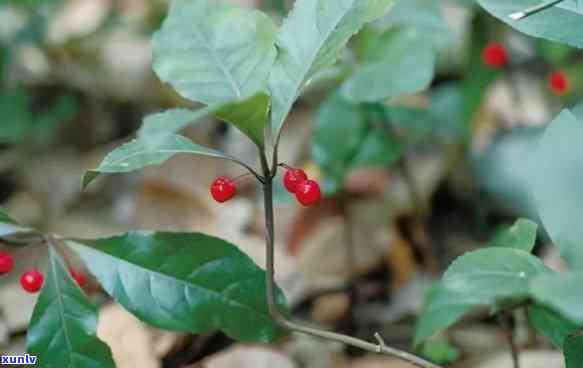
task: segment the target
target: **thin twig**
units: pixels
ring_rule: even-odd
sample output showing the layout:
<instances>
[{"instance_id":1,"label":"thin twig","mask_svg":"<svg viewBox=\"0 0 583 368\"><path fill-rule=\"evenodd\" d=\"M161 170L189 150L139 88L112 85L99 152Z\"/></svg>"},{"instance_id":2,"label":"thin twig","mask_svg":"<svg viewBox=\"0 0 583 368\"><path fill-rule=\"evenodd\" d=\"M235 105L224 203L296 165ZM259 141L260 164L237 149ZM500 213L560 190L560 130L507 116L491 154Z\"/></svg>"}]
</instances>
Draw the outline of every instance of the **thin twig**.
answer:
<instances>
[{"instance_id":1,"label":"thin twig","mask_svg":"<svg viewBox=\"0 0 583 368\"><path fill-rule=\"evenodd\" d=\"M383 343L374 344L369 342L352 337L298 324L287 319L279 310L276 303L274 273L274 223L273 188L273 177L274 173L270 171L268 162L264 154L261 154L261 160L265 181L263 184L266 230L266 288L269 313L274 321L283 328L287 329L294 332L298 332L321 338L336 341L348 345L354 346L370 352L393 356L408 362L420 368L440 368L439 366L425 360L407 352L390 347Z\"/></svg>"},{"instance_id":2,"label":"thin twig","mask_svg":"<svg viewBox=\"0 0 583 368\"><path fill-rule=\"evenodd\" d=\"M509 18L516 20L521 20L540 12L551 7L560 3L565 0L551 0L524 10L513 13L509 15Z\"/></svg>"},{"instance_id":3,"label":"thin twig","mask_svg":"<svg viewBox=\"0 0 583 368\"><path fill-rule=\"evenodd\" d=\"M508 343L512 358L514 368L520 368L518 348L515 341L514 336L514 332L509 319L508 315L500 313L497 318L499 323L503 329Z\"/></svg>"}]
</instances>

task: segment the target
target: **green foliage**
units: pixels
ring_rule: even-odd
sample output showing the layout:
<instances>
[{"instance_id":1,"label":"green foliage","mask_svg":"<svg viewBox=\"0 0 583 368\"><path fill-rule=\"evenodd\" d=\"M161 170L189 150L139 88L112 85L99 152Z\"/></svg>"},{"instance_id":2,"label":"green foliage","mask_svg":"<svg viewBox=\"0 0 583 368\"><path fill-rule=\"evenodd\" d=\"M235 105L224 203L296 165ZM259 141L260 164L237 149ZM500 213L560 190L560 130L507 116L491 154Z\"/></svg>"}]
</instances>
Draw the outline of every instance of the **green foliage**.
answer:
<instances>
[{"instance_id":1,"label":"green foliage","mask_svg":"<svg viewBox=\"0 0 583 368\"><path fill-rule=\"evenodd\" d=\"M479 4L490 13L512 27L524 33L529 35L567 44L574 47L583 48L583 40L580 35L583 33L583 6L576 0L566 0L550 8L521 20L513 20L508 16L512 14L532 7L541 4L541 0L478 0Z\"/></svg>"},{"instance_id":2,"label":"green foliage","mask_svg":"<svg viewBox=\"0 0 583 368\"><path fill-rule=\"evenodd\" d=\"M43 368L52 368L61 367L72 368L80 367L103 368L114 368L115 364L108 346L97 338L96 334L97 324L97 309L88 299L70 275L68 270L54 249L49 248L49 262L45 284L36 304L27 334L28 352L38 357L37 366Z\"/></svg>"},{"instance_id":3,"label":"green foliage","mask_svg":"<svg viewBox=\"0 0 583 368\"><path fill-rule=\"evenodd\" d=\"M340 53L352 35L359 31L363 25L384 15L392 4L394 0L339 0L332 3L326 0L298 0L281 27L277 40L278 56L270 75L269 88L272 98L272 110L271 129L275 136L279 136L282 126L294 103L304 87L317 72L330 65L339 57Z\"/></svg>"},{"instance_id":4,"label":"green foliage","mask_svg":"<svg viewBox=\"0 0 583 368\"><path fill-rule=\"evenodd\" d=\"M54 105L47 110L35 114L31 109L32 104L31 97L25 89L21 88L17 88L0 91L0 114L2 121L0 124L0 143L11 144L26 143L39 144L50 140L53 134L61 124L72 117L77 112L77 107L74 101L68 97L63 97L57 100Z\"/></svg>"},{"instance_id":5,"label":"green foliage","mask_svg":"<svg viewBox=\"0 0 583 368\"><path fill-rule=\"evenodd\" d=\"M4 236L19 233L23 233L30 232L31 230L19 224L13 219L0 207L0 236Z\"/></svg>"},{"instance_id":6,"label":"green foliage","mask_svg":"<svg viewBox=\"0 0 583 368\"><path fill-rule=\"evenodd\" d=\"M450 326L457 321L474 307L483 306L496 310L502 309L528 301L531 296L531 281L539 275L544 275L550 272L537 258L515 246L507 247L494 247L477 250L466 254L455 260L445 273L439 285L434 287L427 296L424 311L421 316L416 329L415 344L419 345L436 333ZM512 229L504 237L508 239L512 236Z\"/></svg>"},{"instance_id":7,"label":"green foliage","mask_svg":"<svg viewBox=\"0 0 583 368\"><path fill-rule=\"evenodd\" d=\"M203 109L196 111L192 111L181 109L176 109L152 115L147 117L137 139L131 141L121 146L108 154L96 169L87 171L83 179L83 187L87 186L99 175L105 173L121 173L135 171L150 165L159 165L178 154L193 154L225 159L232 159L227 156L215 150L200 145L181 135L171 133L179 130L189 124L199 122L210 113L210 109Z\"/></svg>"},{"instance_id":8,"label":"green foliage","mask_svg":"<svg viewBox=\"0 0 583 368\"><path fill-rule=\"evenodd\" d=\"M583 364L583 336L579 334L574 334L567 337L565 341L564 348L565 360L566 364L566 368L580 368Z\"/></svg>"},{"instance_id":9,"label":"green foliage","mask_svg":"<svg viewBox=\"0 0 583 368\"><path fill-rule=\"evenodd\" d=\"M440 2L423 0L399 0L387 15L372 24L375 28L385 30L391 28L406 28L414 31L426 46L434 48L441 48L448 45L452 37L452 33L449 29L447 24L441 13L441 7Z\"/></svg>"},{"instance_id":10,"label":"green foliage","mask_svg":"<svg viewBox=\"0 0 583 368\"><path fill-rule=\"evenodd\" d=\"M232 338L243 341L272 342L283 334L269 316L265 291L265 273L246 255L233 245L220 239L197 233L154 233L134 232L111 238L68 242L68 246L78 254L103 287L118 303L144 321L152 325L169 330L199 333L220 329ZM285 300L280 291L277 298L285 311Z\"/></svg>"},{"instance_id":11,"label":"green foliage","mask_svg":"<svg viewBox=\"0 0 583 368\"><path fill-rule=\"evenodd\" d=\"M544 275L537 278L531 287L534 299L539 303L553 309L568 319L583 327L583 310L581 306L583 302L583 294L578 291L583 282L583 272L570 272Z\"/></svg>"},{"instance_id":12,"label":"green foliage","mask_svg":"<svg viewBox=\"0 0 583 368\"><path fill-rule=\"evenodd\" d=\"M496 137L485 151L471 155L470 158L474 174L478 178L482 191L497 204L510 212L524 215L539 220L533 194L530 189L532 185L532 173L539 170L538 163L534 160L524 158L532 157L537 148L540 138L544 132L544 128L536 127L516 128L505 134Z\"/></svg>"},{"instance_id":13,"label":"green foliage","mask_svg":"<svg viewBox=\"0 0 583 368\"><path fill-rule=\"evenodd\" d=\"M379 104L372 106L358 105L347 101L338 92L328 98L320 107L314 127L312 146L312 157L324 173L324 191L331 194L343 189L345 177L351 169L366 167L385 167L395 162L401 155L403 151L403 146L397 137L393 134L390 126L384 115L380 116L376 113L379 109L384 112L383 106Z\"/></svg>"},{"instance_id":14,"label":"green foliage","mask_svg":"<svg viewBox=\"0 0 583 368\"><path fill-rule=\"evenodd\" d=\"M440 364L449 364L454 362L460 357L460 351L446 341L437 339L435 340L429 340L423 345L422 354L427 357L433 362Z\"/></svg>"},{"instance_id":15,"label":"green foliage","mask_svg":"<svg viewBox=\"0 0 583 368\"><path fill-rule=\"evenodd\" d=\"M153 36L154 69L161 80L170 83L180 94L189 99L211 105L244 100L251 97L264 88L276 56L275 41L276 29L271 19L261 12L239 8L210 0L191 1L187 0L174 0L171 4L170 10L161 30Z\"/></svg>"},{"instance_id":16,"label":"green foliage","mask_svg":"<svg viewBox=\"0 0 583 368\"><path fill-rule=\"evenodd\" d=\"M580 243L583 236L583 228L580 224L580 220L583 216L583 188L581 184L583 180L583 172L580 168L583 164L583 151L580 146L583 138L583 121L578 120L570 111L565 110L549 125L541 139L533 160L536 164L536 170L532 170L531 186L541 220L552 239L559 248L566 261L574 268L583 268L583 248Z\"/></svg>"},{"instance_id":17,"label":"green foliage","mask_svg":"<svg viewBox=\"0 0 583 368\"><path fill-rule=\"evenodd\" d=\"M451 292L463 295L475 305L493 306L506 300L523 301L530 296L530 281L536 276L550 272L539 259L519 249L492 247L471 252L456 259L450 266L444 275L442 281L443 287Z\"/></svg>"},{"instance_id":18,"label":"green foliage","mask_svg":"<svg viewBox=\"0 0 583 368\"><path fill-rule=\"evenodd\" d=\"M501 247L509 247L519 249L529 253L532 252L535 245L538 225L530 220L523 219L519 219L511 226L499 230L490 242L490 246Z\"/></svg>"},{"instance_id":19,"label":"green foliage","mask_svg":"<svg viewBox=\"0 0 583 368\"><path fill-rule=\"evenodd\" d=\"M577 330L579 328L576 324L550 309L543 307L534 305L527 308L529 321L536 331L545 336L558 348L562 348L566 337L571 333Z\"/></svg>"},{"instance_id":20,"label":"green foliage","mask_svg":"<svg viewBox=\"0 0 583 368\"><path fill-rule=\"evenodd\" d=\"M262 92L245 101L226 104L220 107L215 114L222 120L232 123L252 140L260 148L264 146L265 134L265 129L267 125L269 117L270 97L266 93Z\"/></svg>"},{"instance_id":21,"label":"green foliage","mask_svg":"<svg viewBox=\"0 0 583 368\"><path fill-rule=\"evenodd\" d=\"M376 45L374 57L366 57L356 67L353 73L345 82L342 88L343 95L347 100L358 103L369 102L374 102L420 91L428 87L433 77L435 57L431 44L423 41L414 30L405 29L399 32L387 31L389 37L385 34L376 35L385 42L368 40Z\"/></svg>"},{"instance_id":22,"label":"green foliage","mask_svg":"<svg viewBox=\"0 0 583 368\"><path fill-rule=\"evenodd\" d=\"M430 289L426 295L424 309L418 320L417 325L415 330L414 345L418 347L433 335L449 327L455 323L472 309L475 305L471 299L457 293L450 291L441 284L437 284Z\"/></svg>"}]
</instances>

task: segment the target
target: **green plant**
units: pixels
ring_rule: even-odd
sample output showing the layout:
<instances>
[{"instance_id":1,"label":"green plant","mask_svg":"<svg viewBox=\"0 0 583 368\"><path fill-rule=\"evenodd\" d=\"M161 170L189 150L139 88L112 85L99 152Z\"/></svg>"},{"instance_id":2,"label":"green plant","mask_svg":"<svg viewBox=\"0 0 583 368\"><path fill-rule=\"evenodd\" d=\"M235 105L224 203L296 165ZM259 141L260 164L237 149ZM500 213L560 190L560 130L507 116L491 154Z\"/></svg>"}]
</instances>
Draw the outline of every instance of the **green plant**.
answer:
<instances>
[{"instance_id":1,"label":"green plant","mask_svg":"<svg viewBox=\"0 0 583 368\"><path fill-rule=\"evenodd\" d=\"M540 139L536 152L531 152L528 180L542 223L570 267L569 272L557 272L550 269L531 253L534 247L537 233L537 225L529 220L518 220L514 225L503 230L491 240L490 247L465 254L453 262L439 283L433 287L427 295L425 309L418 323L415 344L419 346L438 332L448 328L475 307L488 307L492 314L510 313L515 310L524 309L533 327L564 352L567 368L581 367L582 362L580 352L582 348L580 334L583 324L580 308L583 298L576 285L580 277L583 255L577 223L583 209L577 202L582 193L580 189L581 178L578 170L582 157L577 141L583 137L583 120L566 109L551 123ZM479 0L481 5L496 16L519 30L531 35L567 43L576 47L582 47L576 35L582 19L579 2L559 1L547 2L540 6L533 1L520 1L512 2L492 0ZM573 27L559 28L555 21L559 13L564 21L572 21ZM564 92L564 81L554 81L562 86L552 85ZM518 367L517 351L513 362Z\"/></svg>"},{"instance_id":2,"label":"green plant","mask_svg":"<svg viewBox=\"0 0 583 368\"><path fill-rule=\"evenodd\" d=\"M44 282L28 331L28 351L38 356L40 367L115 367L109 348L96 337L97 310L82 291L83 277L71 268L65 252L74 251L105 290L119 304L145 322L162 329L199 333L217 329L240 341L270 343L292 331L337 341L376 353L392 355L424 368L438 366L414 355L389 347L377 332L375 343L291 322L285 296L275 283L273 183L280 169L279 144L287 116L303 91L323 78L326 67L337 66L335 78L339 86L320 107L313 142L313 157L324 173L324 193L342 196L349 170L364 167L386 167L403 162L403 156L410 143L426 138L423 128L446 115L451 125L428 134L466 146L471 124L488 85L502 72L485 67L480 61L487 41L474 31L467 81L437 88L427 110L388 105L384 101L425 89L433 78L436 50L447 38L432 3L420 0L399 2L388 16L372 24L392 7L393 0L298 0L279 29L265 13L230 6L211 0L174 0L165 23L153 39L155 73L185 98L206 105L198 110L175 108L146 117L135 139L112 151L96 169L88 171L82 180L85 187L102 174L130 172L162 163L179 154L201 155L231 161L250 173L262 187L266 229L266 268L265 272L234 245L203 233L138 231L101 239L77 239L42 233L21 225L0 210L0 241L11 246L49 245L49 257L42 280L37 273L26 278L26 288L36 292ZM444 362L454 360L458 352L446 344L426 340L448 327L475 307L489 307L495 315L525 307L533 326L564 350L568 368L581 366L582 298L577 289L582 280L583 253L578 244L583 234L577 225L582 214L579 166L583 159L579 145L583 134L581 118L566 110L549 126L534 157L539 166L531 179L542 221L573 270L561 273L552 271L532 254L538 225L523 219L494 237L490 247L462 255L450 267L439 284L431 289L417 330L416 345L425 344L424 351ZM524 32L582 47L578 33L581 15L575 2L555 2L520 21L508 20L508 15L532 5L532 1L479 0L482 6ZM229 123L244 133L257 148L260 168L188 139L179 132L210 115ZM305 205L320 199L319 185L300 172L291 172L283 184ZM222 178L211 186L211 195L221 203L236 195L234 180ZM568 33L558 27L553 16L562 15L572 23ZM354 58L342 58L347 42L360 31L354 39ZM419 121L419 132L401 121ZM479 28L484 17L477 16L473 27ZM421 17L402 17L412 10ZM404 139L399 133L404 127L410 134Z\"/></svg>"},{"instance_id":3,"label":"green plant","mask_svg":"<svg viewBox=\"0 0 583 368\"><path fill-rule=\"evenodd\" d=\"M350 38L366 24L386 13L392 4L393 0L344 0L333 3L323 0L299 0L278 31L270 18L259 11L243 9L209 0L192 1L174 0L162 28L153 38L155 73L185 98L208 105L200 110L173 109L147 117L136 138L110 153L96 169L88 172L82 181L85 186L101 174L135 171L149 165L161 164L178 153L196 154L229 160L240 165L256 178L262 187L265 207L267 271L263 271L233 245L214 237L197 233L134 232L106 239L75 239L43 234L21 227L7 216L2 214L4 230L0 235L6 244L19 245L36 242L50 246L47 276L32 318L28 335L28 351L38 356L40 367L65 366L83 366L110 367L114 365L108 347L95 336L96 312L67 270L69 264L61 258L62 244L80 257L108 294L125 308L144 321L163 329L195 333L219 329L234 339L245 341L272 342L290 330L334 340L373 352L393 355L422 367L437 367L411 354L387 346L378 334L374 343L298 324L289 320L285 297L275 284L273 182L279 168L278 147L284 124L292 106L303 90L323 69L335 63ZM178 133L181 129L209 115L227 121L244 133L257 148L262 169L257 170L241 160L195 143ZM307 180L300 183L296 194L301 203L310 204L319 199L319 188L316 182ZM369 77L369 70L362 70L355 78L346 92L357 97ZM236 192L229 180L228 192L219 189L219 200L226 200ZM409 89L427 83L424 75L402 88ZM402 60L401 52L397 46L385 62ZM371 98L387 92L380 86ZM406 35L402 35L401 47L406 46Z\"/></svg>"}]
</instances>

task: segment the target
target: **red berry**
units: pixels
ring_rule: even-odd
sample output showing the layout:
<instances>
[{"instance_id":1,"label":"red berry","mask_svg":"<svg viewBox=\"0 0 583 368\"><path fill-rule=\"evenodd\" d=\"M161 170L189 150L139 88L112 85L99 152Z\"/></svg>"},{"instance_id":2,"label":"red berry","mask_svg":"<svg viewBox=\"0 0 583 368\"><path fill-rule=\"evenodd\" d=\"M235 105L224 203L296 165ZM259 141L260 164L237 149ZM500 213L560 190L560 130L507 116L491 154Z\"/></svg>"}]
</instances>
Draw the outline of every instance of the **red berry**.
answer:
<instances>
[{"instance_id":1,"label":"red berry","mask_svg":"<svg viewBox=\"0 0 583 368\"><path fill-rule=\"evenodd\" d=\"M236 187L234 182L230 178L224 177L218 177L212 184L210 190L213 197L217 202L221 203L225 202L229 200L236 195Z\"/></svg>"},{"instance_id":2,"label":"red berry","mask_svg":"<svg viewBox=\"0 0 583 368\"><path fill-rule=\"evenodd\" d=\"M73 269L70 269L70 273L72 277L80 287L84 287L85 286L87 282L87 278L85 274L82 272L77 271Z\"/></svg>"},{"instance_id":3,"label":"red berry","mask_svg":"<svg viewBox=\"0 0 583 368\"><path fill-rule=\"evenodd\" d=\"M566 94L569 90L569 82L564 72L560 71L557 71L552 73L549 77L548 81L549 87L553 93L557 95L562 96Z\"/></svg>"},{"instance_id":4,"label":"red berry","mask_svg":"<svg viewBox=\"0 0 583 368\"><path fill-rule=\"evenodd\" d=\"M302 205L307 206L311 206L317 203L321 198L321 192L319 184L313 180L305 180L298 184L295 194L297 199Z\"/></svg>"},{"instance_id":5,"label":"red berry","mask_svg":"<svg viewBox=\"0 0 583 368\"><path fill-rule=\"evenodd\" d=\"M44 282L44 277L42 273L35 269L33 269L23 273L20 279L21 287L26 291L30 293L35 293L39 291L42 287Z\"/></svg>"},{"instance_id":6,"label":"red berry","mask_svg":"<svg viewBox=\"0 0 583 368\"><path fill-rule=\"evenodd\" d=\"M508 54L506 48L501 44L497 42L490 42L483 50L482 55L482 59L485 64L491 67L496 68L501 68L507 65L509 60Z\"/></svg>"},{"instance_id":7,"label":"red berry","mask_svg":"<svg viewBox=\"0 0 583 368\"><path fill-rule=\"evenodd\" d=\"M0 252L0 275L5 274L9 272L13 269L14 263L13 257L7 253L5 252Z\"/></svg>"},{"instance_id":8,"label":"red berry","mask_svg":"<svg viewBox=\"0 0 583 368\"><path fill-rule=\"evenodd\" d=\"M291 193L295 193L299 183L300 183L308 179L307 175L303 170L290 168L286 172L283 179L283 183L286 189Z\"/></svg>"}]
</instances>

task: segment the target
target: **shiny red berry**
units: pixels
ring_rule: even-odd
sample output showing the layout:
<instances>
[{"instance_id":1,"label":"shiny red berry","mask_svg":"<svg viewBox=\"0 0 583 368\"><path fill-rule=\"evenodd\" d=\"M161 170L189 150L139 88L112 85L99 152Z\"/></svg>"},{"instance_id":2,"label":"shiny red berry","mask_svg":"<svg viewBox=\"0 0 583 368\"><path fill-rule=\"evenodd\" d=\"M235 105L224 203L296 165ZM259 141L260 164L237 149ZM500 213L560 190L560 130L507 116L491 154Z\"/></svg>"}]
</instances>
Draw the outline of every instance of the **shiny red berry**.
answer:
<instances>
[{"instance_id":1,"label":"shiny red berry","mask_svg":"<svg viewBox=\"0 0 583 368\"><path fill-rule=\"evenodd\" d=\"M501 44L497 42L490 42L483 50L482 55L482 59L485 64L491 67L496 68L500 68L504 67L508 64L509 60L508 54L506 48Z\"/></svg>"},{"instance_id":2,"label":"shiny red berry","mask_svg":"<svg viewBox=\"0 0 583 368\"><path fill-rule=\"evenodd\" d=\"M283 179L283 183L286 189L291 193L295 193L297 189L298 184L308 179L307 175L303 170L291 168L286 171Z\"/></svg>"},{"instance_id":3,"label":"shiny red berry","mask_svg":"<svg viewBox=\"0 0 583 368\"><path fill-rule=\"evenodd\" d=\"M75 281L80 287L84 287L87 283L87 277L83 272L77 271L73 269L70 269L70 273L72 277Z\"/></svg>"},{"instance_id":4,"label":"shiny red berry","mask_svg":"<svg viewBox=\"0 0 583 368\"><path fill-rule=\"evenodd\" d=\"M0 275L5 274L9 272L13 269L14 263L13 257L7 253L5 252L0 252Z\"/></svg>"},{"instance_id":5,"label":"shiny red berry","mask_svg":"<svg viewBox=\"0 0 583 368\"><path fill-rule=\"evenodd\" d=\"M219 177L214 180L211 186L210 190L211 194L216 201L220 203L226 202L232 198L236 195L236 187L234 182L230 178L224 177Z\"/></svg>"},{"instance_id":6,"label":"shiny red berry","mask_svg":"<svg viewBox=\"0 0 583 368\"><path fill-rule=\"evenodd\" d=\"M321 192L319 184L313 180L305 180L300 183L297 186L295 194L297 199L302 205L307 206L311 206L317 203L321 198Z\"/></svg>"},{"instance_id":7,"label":"shiny red berry","mask_svg":"<svg viewBox=\"0 0 583 368\"><path fill-rule=\"evenodd\" d=\"M30 293L36 293L42 288L44 281L44 277L42 273L36 269L32 269L23 273L20 279L20 284L24 290Z\"/></svg>"},{"instance_id":8,"label":"shiny red berry","mask_svg":"<svg viewBox=\"0 0 583 368\"><path fill-rule=\"evenodd\" d=\"M557 95L562 96L566 94L569 90L569 81L566 76L564 72L560 71L556 71L551 74L548 79L549 89L550 87L551 91Z\"/></svg>"}]
</instances>

